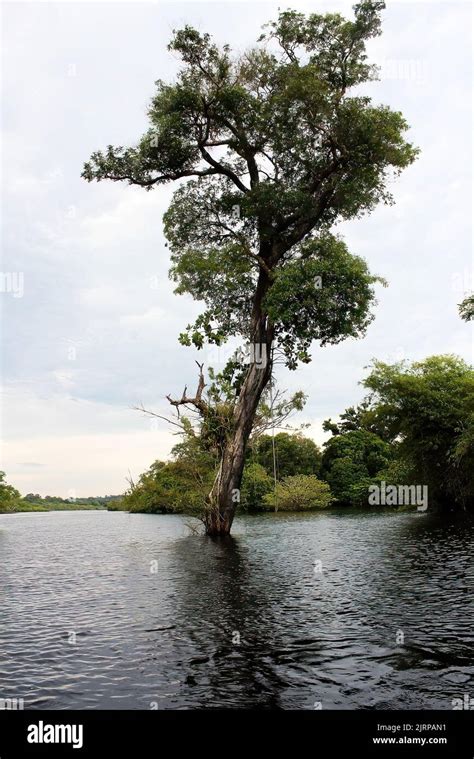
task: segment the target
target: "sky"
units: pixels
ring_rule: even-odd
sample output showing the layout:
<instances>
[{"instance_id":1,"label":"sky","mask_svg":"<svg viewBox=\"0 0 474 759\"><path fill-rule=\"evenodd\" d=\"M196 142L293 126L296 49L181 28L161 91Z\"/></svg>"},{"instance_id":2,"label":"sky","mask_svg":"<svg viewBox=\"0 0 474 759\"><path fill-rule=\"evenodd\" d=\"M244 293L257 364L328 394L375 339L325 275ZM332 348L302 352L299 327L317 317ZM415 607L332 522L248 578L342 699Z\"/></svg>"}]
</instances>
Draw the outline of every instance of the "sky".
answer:
<instances>
[{"instance_id":1,"label":"sky","mask_svg":"<svg viewBox=\"0 0 474 759\"><path fill-rule=\"evenodd\" d=\"M19 491L73 497L122 493L130 473L135 480L155 459L166 458L177 439L166 422L148 419L131 408L140 403L156 412L169 415L166 394L179 395L185 383L191 388L196 382L195 358L220 369L228 354L210 348L200 352L178 345L177 336L200 309L188 296L175 295L167 273L169 261L161 221L173 191L170 185L149 191L116 183L86 183L80 176L83 164L93 151L109 145L133 145L147 128L147 109L157 79L173 80L180 61L165 49L173 29L190 24L242 52L254 43L264 22L276 17L279 5L307 12L338 11L350 16L351 2L292 2L285 4L270 2L108 2L4 3L2 8L1 253L1 378L2 468ZM373 272L389 280L389 288L378 287L375 319L364 338L322 348L314 343L312 363L293 372L278 367L277 376L280 388L308 393L307 406L294 422L309 424L306 434L323 443L322 422L362 399L364 392L360 384L372 360L418 360L434 354L453 353L473 362L473 328L458 317L457 304L474 288L471 215L472 151L472 8L470 2L389 2L383 17L383 36L369 43L370 59L381 66L381 80L366 87L373 100L401 110L411 127L407 138L421 148L421 157L393 184L394 206L379 206L371 215L337 226L352 252L365 258Z\"/></svg>"}]
</instances>

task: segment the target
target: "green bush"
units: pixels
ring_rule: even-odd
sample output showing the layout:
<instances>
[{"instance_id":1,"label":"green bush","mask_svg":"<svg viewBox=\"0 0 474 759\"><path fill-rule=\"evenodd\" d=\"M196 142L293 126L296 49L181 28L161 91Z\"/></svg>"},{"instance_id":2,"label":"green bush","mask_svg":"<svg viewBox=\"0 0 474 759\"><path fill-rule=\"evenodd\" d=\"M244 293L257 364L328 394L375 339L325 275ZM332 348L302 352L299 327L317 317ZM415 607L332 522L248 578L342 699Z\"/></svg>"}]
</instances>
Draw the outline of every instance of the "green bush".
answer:
<instances>
[{"instance_id":1,"label":"green bush","mask_svg":"<svg viewBox=\"0 0 474 759\"><path fill-rule=\"evenodd\" d=\"M328 484L320 480L314 475L296 475L285 478L277 484L274 492L268 494L264 496L264 502L267 507L276 511L300 511L314 509L324 509L333 501L330 489Z\"/></svg>"}]
</instances>

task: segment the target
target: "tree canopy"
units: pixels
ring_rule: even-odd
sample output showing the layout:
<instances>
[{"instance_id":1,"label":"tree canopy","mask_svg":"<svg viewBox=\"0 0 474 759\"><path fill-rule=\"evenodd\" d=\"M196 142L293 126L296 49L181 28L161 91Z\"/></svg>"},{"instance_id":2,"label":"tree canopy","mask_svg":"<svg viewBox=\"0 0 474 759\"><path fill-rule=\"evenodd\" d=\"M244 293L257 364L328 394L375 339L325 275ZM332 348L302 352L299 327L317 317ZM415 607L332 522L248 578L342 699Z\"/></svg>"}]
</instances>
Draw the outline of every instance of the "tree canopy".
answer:
<instances>
[{"instance_id":1,"label":"tree canopy","mask_svg":"<svg viewBox=\"0 0 474 759\"><path fill-rule=\"evenodd\" d=\"M363 429L353 429L331 437L326 443L322 459L321 475L328 483L337 502L342 505L354 505L360 501L361 490L367 497L367 488L369 483L376 480L378 475L388 464L392 455L389 444L373 433Z\"/></svg>"},{"instance_id":2,"label":"tree canopy","mask_svg":"<svg viewBox=\"0 0 474 759\"><path fill-rule=\"evenodd\" d=\"M278 479L298 474L311 475L318 475L321 467L321 451L314 441L300 433L279 432L273 436L268 434L261 436L251 442L248 454L248 459L262 465L267 472L273 473L274 467L274 452L275 456L276 474Z\"/></svg>"},{"instance_id":3,"label":"tree canopy","mask_svg":"<svg viewBox=\"0 0 474 759\"><path fill-rule=\"evenodd\" d=\"M367 63L366 41L380 33L380 13L385 3L366 0L354 6L354 21L337 14L283 12L266 28L257 45L240 56L234 56L227 44L219 48L208 35L188 26L176 32L168 48L179 54L184 64L174 84L158 81L148 114L151 126L134 148L111 147L93 154L82 175L88 180L126 181L149 189L174 180L188 179L178 187L165 217L165 232L171 251L171 274L180 293L186 292L205 303L205 310L180 338L201 348L205 340L218 343L238 334L249 340L249 326L262 273L272 281L261 306L275 327L275 337L291 369L301 360L309 360L309 345L314 338L328 343L363 334L367 326L375 279L362 259L351 255L342 240L328 232L331 223L369 211L379 202L392 202L386 183L414 160L417 150L403 137L408 125L400 113L373 103L369 97L353 93L352 88L376 78L376 67ZM320 277L324 286L316 292L315 279Z\"/></svg>"}]
</instances>

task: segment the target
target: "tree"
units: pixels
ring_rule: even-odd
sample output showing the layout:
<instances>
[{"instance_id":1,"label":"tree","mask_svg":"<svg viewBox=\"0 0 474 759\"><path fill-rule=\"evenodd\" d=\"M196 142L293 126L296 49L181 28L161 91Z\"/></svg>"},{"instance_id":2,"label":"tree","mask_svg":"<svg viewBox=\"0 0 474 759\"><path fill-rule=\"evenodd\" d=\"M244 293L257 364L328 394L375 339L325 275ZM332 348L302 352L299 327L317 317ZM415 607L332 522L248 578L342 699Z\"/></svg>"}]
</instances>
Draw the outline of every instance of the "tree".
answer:
<instances>
[{"instance_id":1,"label":"tree","mask_svg":"<svg viewBox=\"0 0 474 759\"><path fill-rule=\"evenodd\" d=\"M334 436L325 443L325 448L322 459L321 475L329 484L336 500L343 505L358 505L360 501L360 492L371 482L375 480L380 472L387 467L391 457L391 449L389 444L370 431L360 430L350 430Z\"/></svg>"},{"instance_id":2,"label":"tree","mask_svg":"<svg viewBox=\"0 0 474 759\"><path fill-rule=\"evenodd\" d=\"M245 466L242 481L240 505L243 511L250 512L256 512L264 510L264 497L274 489L274 481L263 466L256 462L250 462Z\"/></svg>"},{"instance_id":3,"label":"tree","mask_svg":"<svg viewBox=\"0 0 474 759\"><path fill-rule=\"evenodd\" d=\"M333 223L369 212L380 202L390 203L387 182L413 161L418 151L403 138L408 125L400 113L377 104L352 89L377 77L375 67L367 63L366 41L380 33L380 13L385 4L377 0L363 0L354 7L354 21L337 14L303 14L292 11L281 12L253 49L236 58L227 45L220 49L208 36L188 26L176 32L168 48L182 57L183 66L174 85L159 81L149 111L150 127L135 148L111 147L94 153L82 172L85 179L123 181L149 189L183 178L164 217L164 228L171 252L171 275L177 284L176 293L188 293L205 304L203 312L180 338L182 343L200 348L207 342L220 344L237 335L246 346L247 356L231 363L237 392L225 421L217 475L207 499L206 526L208 534L227 534L231 529L245 461L246 448L262 395L271 379L274 361L281 357L290 369L310 360L310 344L316 339L323 345L363 335L370 321L376 278L371 275L364 260L351 254L342 240L329 232ZM196 394L169 401L175 405L193 406L205 416L201 383Z\"/></svg>"},{"instance_id":4,"label":"tree","mask_svg":"<svg viewBox=\"0 0 474 759\"><path fill-rule=\"evenodd\" d=\"M397 440L397 455L410 473L411 483L429 486L429 504L437 507L466 509L474 506L474 369L456 356L447 355L430 357L422 361L409 364L405 362L391 365L376 361L373 370L363 383L371 392L371 402L388 418L393 442Z\"/></svg>"},{"instance_id":5,"label":"tree","mask_svg":"<svg viewBox=\"0 0 474 759\"><path fill-rule=\"evenodd\" d=\"M21 497L19 491L12 486L7 484L5 472L0 471L0 513L15 511L19 503Z\"/></svg>"},{"instance_id":6,"label":"tree","mask_svg":"<svg viewBox=\"0 0 474 759\"><path fill-rule=\"evenodd\" d=\"M289 511L300 511L312 509L320 509L328 507L332 501L331 491L328 484L323 482L313 475L297 475L288 477L277 483L274 492L265 495L263 500L266 505L276 511L280 510Z\"/></svg>"},{"instance_id":7,"label":"tree","mask_svg":"<svg viewBox=\"0 0 474 759\"><path fill-rule=\"evenodd\" d=\"M321 454L320 450L314 441L299 434L290 434L286 432L280 432L273 437L269 435L264 435L251 442L249 453L251 459L263 466L267 473L273 475L275 462L276 474L278 479L297 474L312 475L319 475L321 460Z\"/></svg>"},{"instance_id":8,"label":"tree","mask_svg":"<svg viewBox=\"0 0 474 759\"><path fill-rule=\"evenodd\" d=\"M474 320L474 294L471 294L464 299L459 305L459 310L461 318L465 321L470 321Z\"/></svg>"},{"instance_id":9,"label":"tree","mask_svg":"<svg viewBox=\"0 0 474 759\"><path fill-rule=\"evenodd\" d=\"M37 494L30 493L26 495L25 495L23 499L25 501L31 503L41 503L42 499L41 495Z\"/></svg>"},{"instance_id":10,"label":"tree","mask_svg":"<svg viewBox=\"0 0 474 759\"><path fill-rule=\"evenodd\" d=\"M364 399L358 406L347 408L340 416L340 423L335 423L330 419L323 421L323 430L329 432L333 435L339 435L347 432L361 430L370 432L387 441L391 441L391 436L389 428L387 427L388 421L386 413L377 407L373 407L368 399Z\"/></svg>"}]
</instances>

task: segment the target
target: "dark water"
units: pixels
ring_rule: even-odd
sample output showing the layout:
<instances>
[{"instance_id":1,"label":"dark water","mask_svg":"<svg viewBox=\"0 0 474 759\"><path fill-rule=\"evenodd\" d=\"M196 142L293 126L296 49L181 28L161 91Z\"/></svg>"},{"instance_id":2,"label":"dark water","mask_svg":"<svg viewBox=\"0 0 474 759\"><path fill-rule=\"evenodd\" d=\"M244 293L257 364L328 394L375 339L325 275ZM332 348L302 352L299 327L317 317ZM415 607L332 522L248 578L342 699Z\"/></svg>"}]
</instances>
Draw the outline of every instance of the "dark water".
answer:
<instances>
[{"instance_id":1,"label":"dark water","mask_svg":"<svg viewBox=\"0 0 474 759\"><path fill-rule=\"evenodd\" d=\"M58 513L0 516L0 697L24 698L26 708L132 708L260 707L313 709L318 701L323 708L452 709L451 699L474 694L473 597L474 575L474 524L466 518L441 522L426 514L357 514L271 515L237 520L233 539L217 542L192 534L181 517L99 512Z\"/></svg>"}]
</instances>

